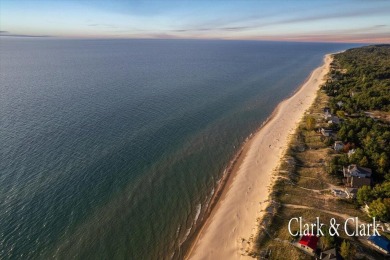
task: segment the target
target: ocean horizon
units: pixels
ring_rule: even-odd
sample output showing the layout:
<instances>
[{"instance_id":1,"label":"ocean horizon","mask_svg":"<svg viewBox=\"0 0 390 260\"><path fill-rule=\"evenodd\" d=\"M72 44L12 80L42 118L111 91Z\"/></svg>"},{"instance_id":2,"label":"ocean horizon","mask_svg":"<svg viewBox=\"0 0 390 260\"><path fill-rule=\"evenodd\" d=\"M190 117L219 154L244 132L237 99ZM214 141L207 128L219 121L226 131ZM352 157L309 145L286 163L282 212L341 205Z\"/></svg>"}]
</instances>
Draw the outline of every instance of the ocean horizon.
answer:
<instances>
[{"instance_id":1,"label":"ocean horizon","mask_svg":"<svg viewBox=\"0 0 390 260\"><path fill-rule=\"evenodd\" d=\"M197 225L202 223L206 209L227 166L248 136L259 128L280 102L294 93L316 67L322 63L325 54L341 51L362 44L200 40L79 40L6 38L2 37L0 43L0 154L0 228L0 258L73 258L180 259Z\"/></svg>"}]
</instances>

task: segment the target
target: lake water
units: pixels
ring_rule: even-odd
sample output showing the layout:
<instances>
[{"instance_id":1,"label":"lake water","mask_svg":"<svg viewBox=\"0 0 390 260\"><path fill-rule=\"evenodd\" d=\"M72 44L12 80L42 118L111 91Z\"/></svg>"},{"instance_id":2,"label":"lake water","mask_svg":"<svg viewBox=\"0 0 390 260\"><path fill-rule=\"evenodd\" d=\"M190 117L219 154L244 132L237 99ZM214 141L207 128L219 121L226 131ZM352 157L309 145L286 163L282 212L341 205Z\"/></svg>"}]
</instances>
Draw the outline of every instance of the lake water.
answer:
<instances>
[{"instance_id":1,"label":"lake water","mask_svg":"<svg viewBox=\"0 0 390 260\"><path fill-rule=\"evenodd\" d=\"M11 38L1 37L0 43L0 259L28 258L125 259L148 259L181 258L183 253L182 245L201 221L208 202L226 167L246 137L260 126L280 101L291 95L308 76L313 69L321 64L324 54L350 48L351 44L296 43L241 41L162 40L75 40Z\"/></svg>"}]
</instances>

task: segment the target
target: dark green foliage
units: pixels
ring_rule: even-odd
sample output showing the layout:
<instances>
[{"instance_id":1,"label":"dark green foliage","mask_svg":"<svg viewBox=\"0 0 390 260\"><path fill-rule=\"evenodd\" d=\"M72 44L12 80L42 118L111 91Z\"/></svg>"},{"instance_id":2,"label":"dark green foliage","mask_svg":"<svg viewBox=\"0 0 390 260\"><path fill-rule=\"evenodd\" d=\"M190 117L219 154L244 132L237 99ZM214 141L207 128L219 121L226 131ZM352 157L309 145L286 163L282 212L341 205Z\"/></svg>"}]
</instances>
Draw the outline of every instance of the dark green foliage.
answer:
<instances>
[{"instance_id":1,"label":"dark green foliage","mask_svg":"<svg viewBox=\"0 0 390 260\"><path fill-rule=\"evenodd\" d=\"M324 234L325 235L321 237L321 240L322 250L327 250L335 246L335 242L336 238L335 236L330 235L329 230L329 228L323 228L321 229Z\"/></svg>"},{"instance_id":2,"label":"dark green foliage","mask_svg":"<svg viewBox=\"0 0 390 260\"><path fill-rule=\"evenodd\" d=\"M380 219L385 221L390 219L390 181L385 181L384 183L378 184L373 188L366 186L364 186L358 190L357 196L357 200L360 205L364 205L365 204L369 205L369 212L371 216L376 217Z\"/></svg>"},{"instance_id":3,"label":"dark green foliage","mask_svg":"<svg viewBox=\"0 0 390 260\"><path fill-rule=\"evenodd\" d=\"M329 106L332 112L344 119L337 133L337 138L345 143L352 143L357 148L355 153L348 158L344 156L334 157L329 164L327 171L331 174L337 174L341 166L352 163L373 169L374 188L364 187L358 191L357 200L360 205L367 203L370 207L370 215L383 219L390 219L390 126L389 121L372 119L366 112L373 111L386 114L390 113L390 45L379 45L352 49L335 55L330 75L330 80L323 86L323 90L331 97ZM348 246L345 242L345 252Z\"/></svg>"},{"instance_id":4,"label":"dark green foliage","mask_svg":"<svg viewBox=\"0 0 390 260\"><path fill-rule=\"evenodd\" d=\"M350 158L349 163L353 163L372 168L374 172L374 180L379 183L385 179L390 179L390 127L388 122L377 121L365 115L364 112L371 110L390 112L390 45L380 45L351 49L336 55L332 64L333 68L331 71L331 80L323 87L331 97L330 102L331 110L346 119L340 127L337 134L338 140L345 142L354 143L358 148L355 154ZM342 104L337 104L342 100Z\"/></svg>"},{"instance_id":5,"label":"dark green foliage","mask_svg":"<svg viewBox=\"0 0 390 260\"><path fill-rule=\"evenodd\" d=\"M389 217L390 208L389 207L389 202L387 202L382 199L378 199L371 202L369 210L371 216L374 217L375 217L380 220L387 220Z\"/></svg>"},{"instance_id":6,"label":"dark green foliage","mask_svg":"<svg viewBox=\"0 0 390 260\"><path fill-rule=\"evenodd\" d=\"M358 190L357 195L357 200L359 204L364 205L362 204L366 203L368 204L372 202L373 198L372 190L370 186L366 186L366 185L364 186Z\"/></svg>"},{"instance_id":7,"label":"dark green foliage","mask_svg":"<svg viewBox=\"0 0 390 260\"><path fill-rule=\"evenodd\" d=\"M390 112L390 45L382 45L380 46L373 46L351 49L339 54L335 55L334 65L345 70L333 70L331 75L334 82L328 82L324 88L328 95L336 97L331 101L331 107L333 111L339 110L336 102L343 101L342 109L349 114L353 114L369 110L380 110Z\"/></svg>"}]
</instances>

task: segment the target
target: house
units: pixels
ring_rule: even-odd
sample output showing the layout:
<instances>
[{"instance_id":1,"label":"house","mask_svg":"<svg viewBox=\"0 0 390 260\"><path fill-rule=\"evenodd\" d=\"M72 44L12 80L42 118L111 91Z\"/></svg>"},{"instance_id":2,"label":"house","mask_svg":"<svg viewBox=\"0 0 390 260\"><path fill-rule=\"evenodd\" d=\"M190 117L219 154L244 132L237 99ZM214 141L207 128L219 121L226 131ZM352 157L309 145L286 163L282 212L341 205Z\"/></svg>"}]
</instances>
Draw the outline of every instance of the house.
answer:
<instances>
[{"instance_id":1,"label":"house","mask_svg":"<svg viewBox=\"0 0 390 260\"><path fill-rule=\"evenodd\" d=\"M341 120L336 116L332 116L332 114L328 119L328 124L340 124Z\"/></svg>"},{"instance_id":2,"label":"house","mask_svg":"<svg viewBox=\"0 0 390 260\"><path fill-rule=\"evenodd\" d=\"M321 128L320 131L323 136L328 137L332 134L332 130L330 129Z\"/></svg>"},{"instance_id":3,"label":"house","mask_svg":"<svg viewBox=\"0 0 390 260\"><path fill-rule=\"evenodd\" d=\"M347 198L352 199L356 198L357 193L358 189L356 188L345 188L345 191Z\"/></svg>"},{"instance_id":4,"label":"house","mask_svg":"<svg viewBox=\"0 0 390 260\"><path fill-rule=\"evenodd\" d=\"M350 158L356 151L356 149L352 149L348 151L348 158Z\"/></svg>"},{"instance_id":5,"label":"house","mask_svg":"<svg viewBox=\"0 0 390 260\"><path fill-rule=\"evenodd\" d=\"M372 182L371 183L371 178L364 178L356 177L352 176L350 179L349 185L348 186L352 188L360 188L364 186L371 186Z\"/></svg>"},{"instance_id":6,"label":"house","mask_svg":"<svg viewBox=\"0 0 390 260\"><path fill-rule=\"evenodd\" d=\"M324 113L324 119L327 120L331 119L332 118L332 114L330 113Z\"/></svg>"},{"instance_id":7,"label":"house","mask_svg":"<svg viewBox=\"0 0 390 260\"><path fill-rule=\"evenodd\" d=\"M302 236L298 243L299 243L300 247L305 250L311 253L315 253L315 252L317 248L317 244L319 239L317 236L313 235L306 235Z\"/></svg>"},{"instance_id":8,"label":"house","mask_svg":"<svg viewBox=\"0 0 390 260\"><path fill-rule=\"evenodd\" d=\"M372 236L368 238L368 243L375 248L381 252L385 254L389 254L390 252L390 240L382 236Z\"/></svg>"},{"instance_id":9,"label":"house","mask_svg":"<svg viewBox=\"0 0 390 260\"><path fill-rule=\"evenodd\" d=\"M345 179L344 180L346 186L352 188L360 188L363 186L371 186L371 180L372 170L368 168L361 167L354 164L352 164L347 167L343 167L343 171Z\"/></svg>"},{"instance_id":10,"label":"house","mask_svg":"<svg viewBox=\"0 0 390 260\"><path fill-rule=\"evenodd\" d=\"M324 260L334 260L338 259L337 256L336 250L337 249L334 248L330 249L326 251L321 252L319 258L319 259Z\"/></svg>"},{"instance_id":11,"label":"house","mask_svg":"<svg viewBox=\"0 0 390 260\"><path fill-rule=\"evenodd\" d=\"M334 144L334 150L339 151L341 151L344 147L344 145L342 141L336 141Z\"/></svg>"},{"instance_id":12,"label":"house","mask_svg":"<svg viewBox=\"0 0 390 260\"><path fill-rule=\"evenodd\" d=\"M361 167L356 165L356 164L352 164L347 167L343 167L344 178L345 177L350 177L354 176L356 177L371 178L372 172L373 171L369 168Z\"/></svg>"},{"instance_id":13,"label":"house","mask_svg":"<svg viewBox=\"0 0 390 260\"><path fill-rule=\"evenodd\" d=\"M341 198L343 199L348 198L348 194L342 190L335 189L331 189L331 193L336 197Z\"/></svg>"},{"instance_id":14,"label":"house","mask_svg":"<svg viewBox=\"0 0 390 260\"><path fill-rule=\"evenodd\" d=\"M329 107L324 107L323 110L325 120L329 119L330 117L331 119L332 114L331 116L331 111Z\"/></svg>"}]
</instances>

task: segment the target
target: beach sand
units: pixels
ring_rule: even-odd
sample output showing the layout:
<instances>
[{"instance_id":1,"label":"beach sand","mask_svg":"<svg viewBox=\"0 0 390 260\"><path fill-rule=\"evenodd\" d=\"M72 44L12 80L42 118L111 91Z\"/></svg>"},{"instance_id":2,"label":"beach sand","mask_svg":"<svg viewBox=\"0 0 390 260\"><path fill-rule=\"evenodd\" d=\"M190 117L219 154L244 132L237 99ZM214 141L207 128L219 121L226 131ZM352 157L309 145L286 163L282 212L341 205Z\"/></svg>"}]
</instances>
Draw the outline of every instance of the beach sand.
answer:
<instances>
[{"instance_id":1,"label":"beach sand","mask_svg":"<svg viewBox=\"0 0 390 260\"><path fill-rule=\"evenodd\" d=\"M187 255L187 259L231 259L250 258L243 255L248 247L247 241L256 234L258 228L257 219L261 218L268 204L269 195L272 187L273 179L273 174L285 152L289 142L289 138L294 132L305 112L313 102L320 85L324 82L325 76L328 72L332 58L330 54L324 57L324 64L313 71L307 80L293 96L281 102L275 110L270 120L246 143L220 199L193 243Z\"/></svg>"}]
</instances>

